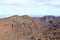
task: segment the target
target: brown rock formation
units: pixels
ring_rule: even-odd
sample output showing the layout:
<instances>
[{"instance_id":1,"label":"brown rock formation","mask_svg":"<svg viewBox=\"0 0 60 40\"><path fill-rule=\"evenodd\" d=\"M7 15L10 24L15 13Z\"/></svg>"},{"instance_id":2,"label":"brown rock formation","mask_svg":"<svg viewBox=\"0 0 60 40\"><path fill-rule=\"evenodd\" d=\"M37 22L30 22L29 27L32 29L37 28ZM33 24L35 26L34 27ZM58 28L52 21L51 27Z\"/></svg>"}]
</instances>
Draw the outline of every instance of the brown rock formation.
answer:
<instances>
[{"instance_id":1,"label":"brown rock formation","mask_svg":"<svg viewBox=\"0 0 60 40\"><path fill-rule=\"evenodd\" d=\"M28 15L22 16L18 16L16 15L11 17L0 19L0 40L60 40L60 17L48 16L46 16L41 18L37 18L26 16Z\"/></svg>"}]
</instances>

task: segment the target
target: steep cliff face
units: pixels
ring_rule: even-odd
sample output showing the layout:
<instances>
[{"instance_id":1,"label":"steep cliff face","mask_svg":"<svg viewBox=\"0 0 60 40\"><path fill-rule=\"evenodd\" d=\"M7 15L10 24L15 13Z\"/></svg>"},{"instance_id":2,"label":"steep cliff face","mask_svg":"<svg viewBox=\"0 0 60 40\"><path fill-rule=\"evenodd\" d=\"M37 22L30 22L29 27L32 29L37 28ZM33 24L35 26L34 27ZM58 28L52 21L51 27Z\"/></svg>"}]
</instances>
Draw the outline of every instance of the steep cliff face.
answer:
<instances>
[{"instance_id":1,"label":"steep cliff face","mask_svg":"<svg viewBox=\"0 0 60 40\"><path fill-rule=\"evenodd\" d=\"M26 16L28 15L22 16L18 16L16 15L14 16L2 19L0 19L0 40L60 40L60 17L48 16L46 16L41 18L37 18Z\"/></svg>"}]
</instances>

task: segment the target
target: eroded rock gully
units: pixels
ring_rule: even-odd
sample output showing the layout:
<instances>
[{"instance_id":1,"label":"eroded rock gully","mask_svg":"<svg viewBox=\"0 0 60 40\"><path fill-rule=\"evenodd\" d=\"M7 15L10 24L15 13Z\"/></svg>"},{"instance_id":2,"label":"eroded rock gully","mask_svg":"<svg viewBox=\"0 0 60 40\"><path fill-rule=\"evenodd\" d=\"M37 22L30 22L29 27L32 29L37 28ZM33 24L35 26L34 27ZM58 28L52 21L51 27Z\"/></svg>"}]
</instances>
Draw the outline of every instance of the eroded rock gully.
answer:
<instances>
[{"instance_id":1,"label":"eroded rock gully","mask_svg":"<svg viewBox=\"0 0 60 40\"><path fill-rule=\"evenodd\" d=\"M24 16L14 16L6 18L0 19L0 40L60 40L60 17L48 16L43 17L39 18L30 17L26 15Z\"/></svg>"}]
</instances>

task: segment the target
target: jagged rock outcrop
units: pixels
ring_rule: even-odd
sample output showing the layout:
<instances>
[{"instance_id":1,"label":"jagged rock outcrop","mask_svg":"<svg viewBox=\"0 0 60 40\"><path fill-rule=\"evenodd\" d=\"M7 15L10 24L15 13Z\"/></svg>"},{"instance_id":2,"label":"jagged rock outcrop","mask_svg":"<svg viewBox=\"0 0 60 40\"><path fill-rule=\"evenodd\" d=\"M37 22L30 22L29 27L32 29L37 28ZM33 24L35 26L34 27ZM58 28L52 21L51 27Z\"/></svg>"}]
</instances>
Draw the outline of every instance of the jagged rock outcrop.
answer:
<instances>
[{"instance_id":1,"label":"jagged rock outcrop","mask_svg":"<svg viewBox=\"0 0 60 40\"><path fill-rule=\"evenodd\" d=\"M30 17L26 15L22 16L15 15L15 16L8 17L6 18L0 19L0 40L60 40L60 17L49 16L41 17L43 18L38 18Z\"/></svg>"}]
</instances>

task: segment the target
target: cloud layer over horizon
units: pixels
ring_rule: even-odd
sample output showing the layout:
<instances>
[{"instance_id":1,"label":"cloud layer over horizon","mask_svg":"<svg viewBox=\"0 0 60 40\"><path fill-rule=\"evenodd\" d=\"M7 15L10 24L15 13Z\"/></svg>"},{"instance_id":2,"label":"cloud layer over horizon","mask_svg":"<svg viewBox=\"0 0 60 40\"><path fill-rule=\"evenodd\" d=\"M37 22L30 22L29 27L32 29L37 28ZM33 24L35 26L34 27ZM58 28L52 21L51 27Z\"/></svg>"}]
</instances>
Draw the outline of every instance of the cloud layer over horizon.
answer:
<instances>
[{"instance_id":1,"label":"cloud layer over horizon","mask_svg":"<svg viewBox=\"0 0 60 40\"><path fill-rule=\"evenodd\" d=\"M14 15L26 15L40 17L40 16L49 15L60 16L60 0L0 0L0 18L3 17Z\"/></svg>"}]
</instances>

